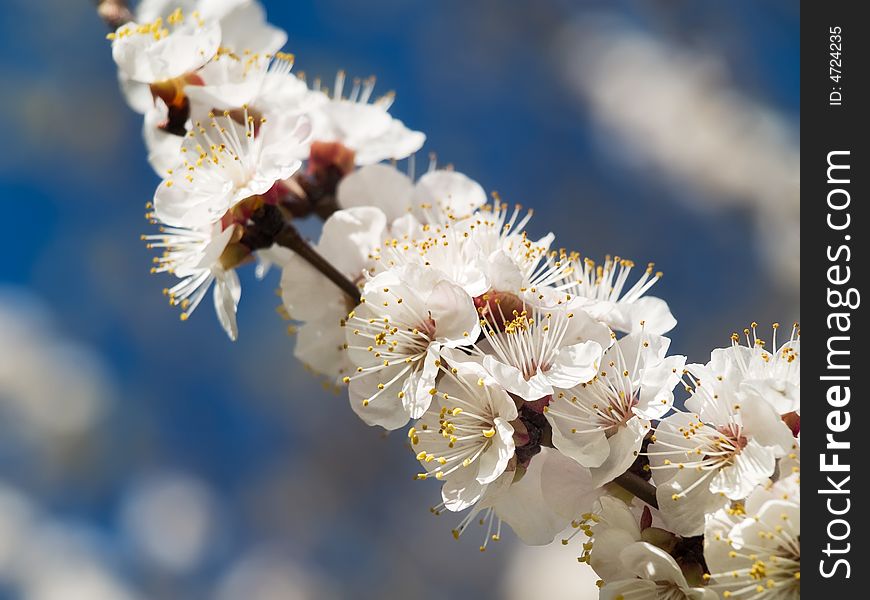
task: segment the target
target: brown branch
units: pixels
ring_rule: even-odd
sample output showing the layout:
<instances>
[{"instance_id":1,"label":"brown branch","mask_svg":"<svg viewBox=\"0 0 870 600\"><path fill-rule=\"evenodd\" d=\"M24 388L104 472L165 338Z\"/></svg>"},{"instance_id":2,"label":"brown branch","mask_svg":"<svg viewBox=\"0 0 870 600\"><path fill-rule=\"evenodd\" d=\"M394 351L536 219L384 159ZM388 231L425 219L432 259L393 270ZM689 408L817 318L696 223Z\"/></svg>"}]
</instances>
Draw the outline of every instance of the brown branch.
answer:
<instances>
[{"instance_id":1,"label":"brown branch","mask_svg":"<svg viewBox=\"0 0 870 600\"><path fill-rule=\"evenodd\" d=\"M324 221L339 209L336 195L336 189L341 177L335 177L325 182L300 171L283 183L278 203L295 218L304 218L314 214Z\"/></svg>"},{"instance_id":2,"label":"brown branch","mask_svg":"<svg viewBox=\"0 0 870 600\"><path fill-rule=\"evenodd\" d=\"M346 167L349 160L352 165L353 154L342 153L331 145L322 145L332 154L339 153L341 161L330 155L327 167L319 169L321 177L309 178L299 173L295 179L295 189L288 189L282 203L285 209L297 218L314 213L324 220L337 209L335 191L338 181L347 173L347 169L341 169L338 165ZM302 236L291 222L286 222L276 236L266 235L276 244L291 249L348 295L355 305L360 303L361 295L358 287L317 252ZM126 0L96 0L97 13L111 31L134 19ZM617 477L614 482L652 507L658 508L655 487L637 475L629 471ZM252 250L270 245L266 240L247 240Z\"/></svg>"},{"instance_id":3,"label":"brown branch","mask_svg":"<svg viewBox=\"0 0 870 600\"><path fill-rule=\"evenodd\" d=\"M288 223L274 239L274 243L292 250L325 276L349 296L355 305L359 304L361 300L360 290L355 284L323 257L303 238L294 225Z\"/></svg>"},{"instance_id":4,"label":"brown branch","mask_svg":"<svg viewBox=\"0 0 870 600\"><path fill-rule=\"evenodd\" d=\"M106 24L111 31L115 31L119 27L124 24L133 20L133 15L127 4L127 0L96 0L97 8L97 13Z\"/></svg>"},{"instance_id":5,"label":"brown branch","mask_svg":"<svg viewBox=\"0 0 870 600\"><path fill-rule=\"evenodd\" d=\"M307 243L292 223L287 222L278 234L274 238L274 243L290 249L294 251L348 295L355 305L360 304L361 296L359 288L316 251L311 245ZM658 508L655 486L650 483L635 473L629 470L614 479L615 483L642 501L654 508Z\"/></svg>"},{"instance_id":6,"label":"brown branch","mask_svg":"<svg viewBox=\"0 0 870 600\"><path fill-rule=\"evenodd\" d=\"M341 272L315 250L302 236L293 223L294 215L284 206L278 206L271 204L263 204L251 213L240 242L251 252L271 247L274 244L290 249L301 257L348 295L355 305L360 303L361 297L359 288Z\"/></svg>"},{"instance_id":7,"label":"brown branch","mask_svg":"<svg viewBox=\"0 0 870 600\"><path fill-rule=\"evenodd\" d=\"M615 483L641 500L654 508L658 508L658 504L656 496L656 488L650 483L631 471L627 471L613 480Z\"/></svg>"}]
</instances>

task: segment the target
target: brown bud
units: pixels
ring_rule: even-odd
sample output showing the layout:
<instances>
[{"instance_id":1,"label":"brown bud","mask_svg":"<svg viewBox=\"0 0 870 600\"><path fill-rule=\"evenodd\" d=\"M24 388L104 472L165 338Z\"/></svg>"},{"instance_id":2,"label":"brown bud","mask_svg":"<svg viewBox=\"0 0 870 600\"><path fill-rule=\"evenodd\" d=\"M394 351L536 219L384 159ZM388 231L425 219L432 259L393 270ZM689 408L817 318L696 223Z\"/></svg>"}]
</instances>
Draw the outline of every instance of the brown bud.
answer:
<instances>
[{"instance_id":1,"label":"brown bud","mask_svg":"<svg viewBox=\"0 0 870 600\"><path fill-rule=\"evenodd\" d=\"M314 141L311 146L308 167L308 174L317 177L321 174L325 174L332 169L336 169L342 178L353 171L355 163L355 151L338 142L330 142Z\"/></svg>"}]
</instances>

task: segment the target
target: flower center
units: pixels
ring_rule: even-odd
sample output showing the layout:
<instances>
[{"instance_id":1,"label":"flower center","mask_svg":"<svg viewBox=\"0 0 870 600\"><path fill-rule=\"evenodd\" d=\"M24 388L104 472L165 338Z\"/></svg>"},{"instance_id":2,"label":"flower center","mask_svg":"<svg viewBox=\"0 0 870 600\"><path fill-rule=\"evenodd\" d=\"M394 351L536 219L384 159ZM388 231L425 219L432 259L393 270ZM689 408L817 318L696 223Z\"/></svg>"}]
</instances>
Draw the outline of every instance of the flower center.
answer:
<instances>
[{"instance_id":1,"label":"flower center","mask_svg":"<svg viewBox=\"0 0 870 600\"><path fill-rule=\"evenodd\" d=\"M635 394L629 397L623 391L619 391L616 397L611 397L611 401L606 407L601 415L601 423L605 428L605 435L609 438L617 433L620 427L624 426L633 418L636 416L632 408L637 405L639 401Z\"/></svg>"}]
</instances>

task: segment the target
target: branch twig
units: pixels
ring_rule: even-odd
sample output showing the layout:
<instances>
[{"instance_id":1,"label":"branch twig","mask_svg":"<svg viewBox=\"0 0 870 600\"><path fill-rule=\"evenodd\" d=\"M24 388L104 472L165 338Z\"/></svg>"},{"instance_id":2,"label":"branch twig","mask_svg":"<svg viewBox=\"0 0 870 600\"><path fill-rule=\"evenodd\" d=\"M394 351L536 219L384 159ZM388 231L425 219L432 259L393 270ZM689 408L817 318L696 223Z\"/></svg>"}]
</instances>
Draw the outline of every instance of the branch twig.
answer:
<instances>
[{"instance_id":1,"label":"branch twig","mask_svg":"<svg viewBox=\"0 0 870 600\"><path fill-rule=\"evenodd\" d=\"M347 294L354 304L359 304L361 297L359 288L316 251L311 245L307 243L293 224L288 222L274 238L274 243L290 249L295 252ZM111 31L115 31L120 26L134 19L126 0L96 0L97 13ZM627 471L613 481L652 507L658 508L655 487L634 473ZM305 213L316 212L323 219L335 210L334 194L324 194L322 198L311 194L311 190L305 190Z\"/></svg>"},{"instance_id":2,"label":"branch twig","mask_svg":"<svg viewBox=\"0 0 870 600\"><path fill-rule=\"evenodd\" d=\"M358 287L317 252L311 245L307 243L292 223L287 223L281 232L275 237L274 243L292 250L325 276L349 296L355 305L360 303L361 295Z\"/></svg>"},{"instance_id":3,"label":"branch twig","mask_svg":"<svg viewBox=\"0 0 870 600\"><path fill-rule=\"evenodd\" d=\"M656 497L656 488L651 484L633 472L627 471L615 479L614 482L647 504L654 508L658 508L658 503Z\"/></svg>"},{"instance_id":4,"label":"branch twig","mask_svg":"<svg viewBox=\"0 0 870 600\"><path fill-rule=\"evenodd\" d=\"M304 240L296 228L291 223L287 223L279 234L274 238L275 243L293 250L349 296L355 305L359 303L361 298L359 288L351 281L335 268ZM630 471L627 471L615 479L614 482L653 508L658 508L655 487L638 475Z\"/></svg>"}]
</instances>

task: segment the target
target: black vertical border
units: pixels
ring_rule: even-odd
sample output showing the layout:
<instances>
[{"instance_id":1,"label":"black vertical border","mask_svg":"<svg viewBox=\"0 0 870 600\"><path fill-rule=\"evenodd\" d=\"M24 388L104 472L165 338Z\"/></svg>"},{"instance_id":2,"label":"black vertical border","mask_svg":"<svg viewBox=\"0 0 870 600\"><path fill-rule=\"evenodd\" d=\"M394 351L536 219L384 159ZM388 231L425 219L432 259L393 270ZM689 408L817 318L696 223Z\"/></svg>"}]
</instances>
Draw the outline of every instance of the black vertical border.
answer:
<instances>
[{"instance_id":1,"label":"black vertical border","mask_svg":"<svg viewBox=\"0 0 870 600\"><path fill-rule=\"evenodd\" d=\"M801 422L802 462L801 587L804 599L867 598L870 567L864 561L870 541L865 534L870 505L867 500L870 477L870 446L860 443L870 439L868 388L861 379L870 372L861 360L868 355L864 302L870 302L870 295L864 295L868 275L865 237L869 235L866 205L868 201L868 143L870 103L867 80L870 75L870 25L861 13L866 13L866 4L850 0L804 2L801 18L801 155L802 208L801 267L802 320L801 353L803 394ZM849 369L835 372L850 375L850 382L835 382L851 387L850 403L840 408L829 405L826 392L834 382L820 379L833 373L827 368L828 338L833 335L848 335ZM850 494L830 494L823 491L832 488L826 477L831 476L839 484L845 474L821 471L822 453L830 464L832 451L826 449L830 418L842 421L847 410L851 424L846 431L834 434L836 439L850 442L851 449L838 451L840 463L850 464L849 481L843 486ZM849 151L848 162L848 184L828 183L828 156L831 151ZM829 307L828 289L844 291L851 286L861 292L861 304L857 309ZM831 28L841 27L841 81L831 80ZM848 209L837 212L828 208L828 193L835 188L846 188L850 198ZM847 334L828 327L831 312L850 312L851 331ZM840 542L830 538L829 526L837 517L848 521L850 534ZM850 267L850 282L838 286L830 283L828 269L836 263L842 266L832 275L843 278L846 266ZM851 224L847 230L835 231L827 224L830 212L835 223L842 223L848 211ZM821 570L830 571L838 557L846 559L850 567L849 578L842 563L831 577L823 577ZM841 511L849 498L851 510L839 517L832 514L827 501ZM840 522L831 526L831 533L840 538L847 528ZM832 106L830 95L834 90L842 93L841 105ZM843 245L850 247L833 262L828 257ZM826 553L829 542L832 549L850 549L845 554ZM836 192L834 202L842 204L844 195ZM830 417L833 410L841 411L838 417Z\"/></svg>"}]
</instances>

